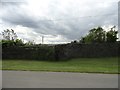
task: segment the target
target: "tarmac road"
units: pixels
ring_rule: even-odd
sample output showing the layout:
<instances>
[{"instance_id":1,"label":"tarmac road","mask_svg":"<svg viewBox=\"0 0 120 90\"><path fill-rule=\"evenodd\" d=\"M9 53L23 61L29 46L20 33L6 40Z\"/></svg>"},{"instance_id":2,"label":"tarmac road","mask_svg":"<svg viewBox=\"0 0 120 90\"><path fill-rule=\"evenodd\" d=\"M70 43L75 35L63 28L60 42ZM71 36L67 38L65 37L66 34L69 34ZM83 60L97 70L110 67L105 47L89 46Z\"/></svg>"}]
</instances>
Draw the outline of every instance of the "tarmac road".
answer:
<instances>
[{"instance_id":1,"label":"tarmac road","mask_svg":"<svg viewBox=\"0 0 120 90\"><path fill-rule=\"evenodd\" d=\"M116 74L95 74L79 73L75 73L59 72L41 72L25 71L2 71L2 88L118 88L118 75Z\"/></svg>"}]
</instances>

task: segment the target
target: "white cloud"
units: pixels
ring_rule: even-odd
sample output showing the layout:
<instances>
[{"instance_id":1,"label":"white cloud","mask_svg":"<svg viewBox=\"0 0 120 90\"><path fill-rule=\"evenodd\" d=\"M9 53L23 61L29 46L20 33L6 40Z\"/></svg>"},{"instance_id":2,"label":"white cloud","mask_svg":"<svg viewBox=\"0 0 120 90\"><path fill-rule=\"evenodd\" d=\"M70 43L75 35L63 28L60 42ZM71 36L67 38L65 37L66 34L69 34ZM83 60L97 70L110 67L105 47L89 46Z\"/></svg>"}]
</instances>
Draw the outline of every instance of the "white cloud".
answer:
<instances>
[{"instance_id":1,"label":"white cloud","mask_svg":"<svg viewBox=\"0 0 120 90\"><path fill-rule=\"evenodd\" d=\"M0 31L4 30L2 29L12 28L18 33L19 37L24 39L27 40L35 40L35 42L40 43L41 41L41 35L44 35L45 37L45 43L59 43L68 42L72 40L79 39L80 39L81 36L85 35L88 31L88 30L97 26L105 26L118 25L118 9L117 2L120 0L21 0L21 2L17 0L2 0L2 6L0 16L2 19L4 26L0 28Z\"/></svg>"}]
</instances>

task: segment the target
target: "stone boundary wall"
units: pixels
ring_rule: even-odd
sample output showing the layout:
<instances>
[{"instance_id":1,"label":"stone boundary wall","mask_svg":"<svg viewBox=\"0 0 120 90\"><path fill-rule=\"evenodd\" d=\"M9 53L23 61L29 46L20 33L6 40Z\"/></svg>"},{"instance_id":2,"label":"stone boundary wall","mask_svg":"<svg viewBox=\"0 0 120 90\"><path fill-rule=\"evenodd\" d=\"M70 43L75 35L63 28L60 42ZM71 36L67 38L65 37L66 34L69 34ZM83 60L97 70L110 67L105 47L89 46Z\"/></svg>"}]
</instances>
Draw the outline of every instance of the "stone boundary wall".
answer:
<instances>
[{"instance_id":1,"label":"stone boundary wall","mask_svg":"<svg viewBox=\"0 0 120 90\"><path fill-rule=\"evenodd\" d=\"M88 44L79 44L75 43L77 44L67 44L51 46L44 46L24 47L26 46L20 47L6 47L2 48L2 59L22 59L39 60L61 60L75 58L93 58L110 57L115 57L120 56L119 52L120 47L120 43L104 43Z\"/></svg>"},{"instance_id":2,"label":"stone boundary wall","mask_svg":"<svg viewBox=\"0 0 120 90\"><path fill-rule=\"evenodd\" d=\"M120 44L120 43L97 43L95 44L74 44L58 45L56 47L56 53L57 51L56 55L56 59L62 59L77 58L94 58L109 57L115 57L120 56L119 52Z\"/></svg>"},{"instance_id":3,"label":"stone boundary wall","mask_svg":"<svg viewBox=\"0 0 120 90\"><path fill-rule=\"evenodd\" d=\"M21 46L23 47L19 47L15 46L17 47L6 47L2 49L2 59L21 59L36 60L54 60L54 47L50 46L46 46L32 47L31 46L27 47Z\"/></svg>"}]
</instances>

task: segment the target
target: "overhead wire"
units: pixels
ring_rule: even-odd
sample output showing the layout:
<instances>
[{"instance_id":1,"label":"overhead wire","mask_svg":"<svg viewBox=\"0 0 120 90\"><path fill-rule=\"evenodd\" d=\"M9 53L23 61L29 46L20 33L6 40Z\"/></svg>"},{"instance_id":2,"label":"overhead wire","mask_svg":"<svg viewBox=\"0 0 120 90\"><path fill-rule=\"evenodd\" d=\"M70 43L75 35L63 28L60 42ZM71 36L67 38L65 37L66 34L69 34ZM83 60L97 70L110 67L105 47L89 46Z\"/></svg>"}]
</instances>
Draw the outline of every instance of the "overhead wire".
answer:
<instances>
[{"instance_id":1,"label":"overhead wire","mask_svg":"<svg viewBox=\"0 0 120 90\"><path fill-rule=\"evenodd\" d=\"M113 13L108 13L110 14L97 15L91 16L93 15L87 16L83 16L77 17L73 17L61 19L42 19L39 21L59 21L72 20L84 18L90 18L99 17L106 16L117 15L119 14Z\"/></svg>"}]
</instances>

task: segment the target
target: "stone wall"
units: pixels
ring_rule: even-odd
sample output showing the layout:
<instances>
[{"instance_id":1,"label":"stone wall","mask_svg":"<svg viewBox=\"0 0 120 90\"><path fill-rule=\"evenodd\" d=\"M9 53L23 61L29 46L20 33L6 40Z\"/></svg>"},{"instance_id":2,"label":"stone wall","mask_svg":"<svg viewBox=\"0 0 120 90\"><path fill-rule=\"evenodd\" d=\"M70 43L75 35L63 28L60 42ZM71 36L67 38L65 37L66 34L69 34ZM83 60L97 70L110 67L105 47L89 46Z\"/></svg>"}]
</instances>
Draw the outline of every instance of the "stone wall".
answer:
<instances>
[{"instance_id":1,"label":"stone wall","mask_svg":"<svg viewBox=\"0 0 120 90\"><path fill-rule=\"evenodd\" d=\"M120 47L120 43L98 43L94 44L67 44L51 46L43 46L35 47L37 46L33 47L4 47L2 50L2 59L25 59L42 60L62 60L74 58L93 58L110 57L115 57L120 56L119 52L118 54Z\"/></svg>"},{"instance_id":2,"label":"stone wall","mask_svg":"<svg viewBox=\"0 0 120 90\"><path fill-rule=\"evenodd\" d=\"M21 59L36 60L54 60L54 47L50 46L46 46L32 47L27 47L23 46L25 47L7 47L2 49L2 58L5 59Z\"/></svg>"},{"instance_id":3,"label":"stone wall","mask_svg":"<svg viewBox=\"0 0 120 90\"><path fill-rule=\"evenodd\" d=\"M77 58L93 58L108 57L113 57L120 56L119 54L118 56L118 54L120 43L97 43L95 44L72 44L60 45L56 46L56 50L57 54L56 58L61 59Z\"/></svg>"}]
</instances>

